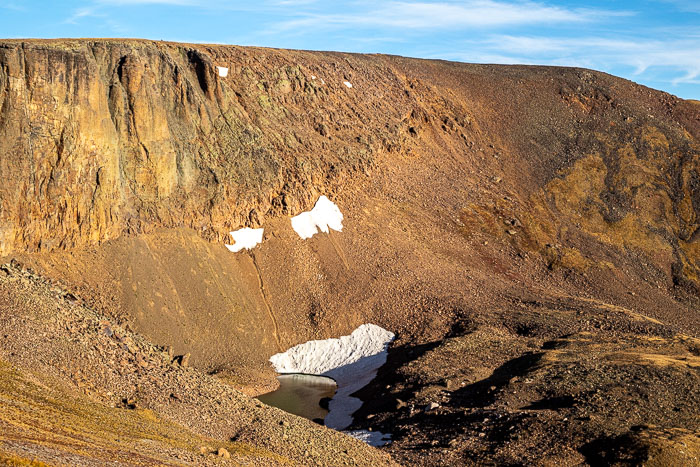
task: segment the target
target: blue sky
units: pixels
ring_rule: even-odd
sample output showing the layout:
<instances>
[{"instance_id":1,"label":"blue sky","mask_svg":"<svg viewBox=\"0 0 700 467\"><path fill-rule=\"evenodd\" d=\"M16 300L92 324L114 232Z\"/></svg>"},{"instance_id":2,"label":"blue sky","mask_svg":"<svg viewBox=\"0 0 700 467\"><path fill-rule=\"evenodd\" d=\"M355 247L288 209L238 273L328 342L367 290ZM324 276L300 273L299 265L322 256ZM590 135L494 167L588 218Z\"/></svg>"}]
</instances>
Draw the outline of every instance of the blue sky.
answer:
<instances>
[{"instance_id":1,"label":"blue sky","mask_svg":"<svg viewBox=\"0 0 700 467\"><path fill-rule=\"evenodd\" d=\"M605 71L686 98L700 99L700 0L521 1L517 0L375 0L371 1L291 0L226 1L222 0L89 0L42 1L0 0L0 38L101 37L134 37L189 42L220 43L302 49L397 54L406 56L486 63L516 63L579 66Z\"/></svg>"}]
</instances>

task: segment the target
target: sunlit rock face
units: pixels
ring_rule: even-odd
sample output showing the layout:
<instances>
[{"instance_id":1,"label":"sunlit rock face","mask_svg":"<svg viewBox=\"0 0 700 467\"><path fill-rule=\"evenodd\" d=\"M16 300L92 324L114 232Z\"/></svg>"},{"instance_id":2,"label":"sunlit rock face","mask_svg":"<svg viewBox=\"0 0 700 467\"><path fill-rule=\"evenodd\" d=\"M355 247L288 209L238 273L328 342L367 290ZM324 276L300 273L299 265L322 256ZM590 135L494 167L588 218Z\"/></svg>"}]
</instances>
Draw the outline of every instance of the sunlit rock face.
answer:
<instances>
[{"instance_id":1,"label":"sunlit rock face","mask_svg":"<svg viewBox=\"0 0 700 467\"><path fill-rule=\"evenodd\" d=\"M351 127L335 129L332 141L318 131L322 124L308 114L311 108L319 109L319 115L348 115L364 107L364 114L379 103L377 98L358 98L341 91L342 81L331 87L311 78L310 68L332 70L326 58L306 53L275 52L263 62L251 63L245 50L237 47L210 47L135 41L98 40L39 42L4 41L0 46L0 169L4 177L0 193L0 255L16 251L45 251L93 244L117 237L124 232L149 232L158 227L193 227L203 238L223 241L234 227L259 227L268 216L293 215L310 209L321 193L333 193L349 175L368 172L382 146L359 139ZM400 137L397 129L386 131L388 119L396 119L407 110L397 108L364 129L389 141Z\"/></svg>"}]
</instances>

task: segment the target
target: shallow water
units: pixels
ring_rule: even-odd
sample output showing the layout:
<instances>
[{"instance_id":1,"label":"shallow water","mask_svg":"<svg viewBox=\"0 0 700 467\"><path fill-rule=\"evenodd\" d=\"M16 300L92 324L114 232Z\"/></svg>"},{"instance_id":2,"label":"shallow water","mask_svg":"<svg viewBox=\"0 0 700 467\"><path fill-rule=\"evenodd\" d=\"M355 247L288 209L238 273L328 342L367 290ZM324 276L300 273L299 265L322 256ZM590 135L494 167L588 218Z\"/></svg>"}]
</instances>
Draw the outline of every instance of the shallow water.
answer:
<instances>
[{"instance_id":1,"label":"shallow water","mask_svg":"<svg viewBox=\"0 0 700 467\"><path fill-rule=\"evenodd\" d=\"M320 403L323 398L332 398L336 391L337 386L334 380L327 377L299 374L286 374L277 377L281 386L276 390L258 397L261 402L281 409L287 412L313 420L323 420L329 411L321 407Z\"/></svg>"}]
</instances>

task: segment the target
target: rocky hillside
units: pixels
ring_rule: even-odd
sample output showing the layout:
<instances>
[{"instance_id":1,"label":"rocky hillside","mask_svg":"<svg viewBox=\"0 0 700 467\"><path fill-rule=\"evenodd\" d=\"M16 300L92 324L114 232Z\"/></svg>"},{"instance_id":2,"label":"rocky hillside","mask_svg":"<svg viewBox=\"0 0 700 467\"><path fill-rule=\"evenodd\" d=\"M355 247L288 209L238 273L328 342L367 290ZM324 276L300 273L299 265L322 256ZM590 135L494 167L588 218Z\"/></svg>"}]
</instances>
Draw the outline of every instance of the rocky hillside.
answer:
<instances>
[{"instance_id":1,"label":"rocky hillside","mask_svg":"<svg viewBox=\"0 0 700 467\"><path fill-rule=\"evenodd\" d=\"M9 182L3 187L2 236L0 252L42 251L88 245L117 237L124 232L147 232L158 226L185 226L210 239L223 239L231 228L243 225L258 226L268 217L296 212L312 203L319 193L332 191L346 180L373 167L378 155L401 143L408 131L399 124L410 114L415 100L403 92L410 87L406 77L367 57L247 49L236 47L205 47L136 41L5 42L0 45L3 173ZM351 90L342 83L350 79L361 92ZM227 77L221 77L217 67L228 68Z\"/></svg>"},{"instance_id":2,"label":"rocky hillside","mask_svg":"<svg viewBox=\"0 0 700 467\"><path fill-rule=\"evenodd\" d=\"M112 462L122 465L215 465L229 459L238 465L354 465L358 464L391 465L390 459L361 442L298 417L264 406L216 379L189 368L183 358L173 359L172 350L154 346L138 334L113 322L86 306L76 297L53 282L15 263L0 265L0 325L3 335L0 357L0 460L4 465L25 465L22 460L38 458L53 465L102 465Z\"/></svg>"},{"instance_id":3,"label":"rocky hillside","mask_svg":"<svg viewBox=\"0 0 700 467\"><path fill-rule=\"evenodd\" d=\"M232 227L261 225L268 219L306 209L319 193L336 191L383 162L414 154L423 144L444 155L461 156L470 167L507 171L513 185L541 215L525 226L532 245L541 250L560 241L564 222L584 218L578 230L605 245L636 248L655 258L654 265L670 270L675 280L697 282L696 246L698 219L697 105L602 74L576 69L493 67L355 55L187 45L149 41L93 41L3 42L0 47L0 121L3 183L1 252L46 251L89 245L159 227L189 227L208 239L223 239ZM484 228L491 221L479 213L480 206L467 206L462 216ZM550 251L551 261L567 257L566 252ZM504 161L480 161L484 155Z\"/></svg>"},{"instance_id":4,"label":"rocky hillside","mask_svg":"<svg viewBox=\"0 0 700 467\"><path fill-rule=\"evenodd\" d=\"M636 459L698 437L697 396L697 344L700 322L700 105L602 73L574 68L474 65L393 57L124 40L0 41L0 252L53 281L99 316L130 328L154 345L191 355L191 365L251 394L272 382L268 356L306 340L340 336L369 321L397 333L396 342L363 415L395 434L389 453L406 463L516 463L521 462L588 463L625 457ZM321 193L332 199L344 213L344 230L301 240L290 227L289 217L310 208ZM246 226L266 228L263 244L250 252L230 253L228 231ZM643 406L644 417L629 417L614 407L636 408L631 392L641 381L663 398ZM7 347L0 346L0 358L23 371L36 371L35 363L9 358ZM8 314L18 304L9 285L3 292ZM632 454L616 449L633 438L640 447ZM463 425L458 437L434 427ZM433 415L421 410L433 401L441 406ZM645 416L655 426L633 431ZM562 449L531 449L558 444Z\"/></svg>"}]
</instances>

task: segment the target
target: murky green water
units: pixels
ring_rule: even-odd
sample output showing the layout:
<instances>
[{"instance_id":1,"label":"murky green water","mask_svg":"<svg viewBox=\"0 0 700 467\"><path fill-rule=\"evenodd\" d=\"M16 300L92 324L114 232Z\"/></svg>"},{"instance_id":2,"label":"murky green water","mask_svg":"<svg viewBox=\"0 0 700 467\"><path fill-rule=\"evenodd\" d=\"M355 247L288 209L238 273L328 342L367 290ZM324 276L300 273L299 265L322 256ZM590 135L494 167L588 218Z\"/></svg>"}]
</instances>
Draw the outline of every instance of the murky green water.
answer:
<instances>
[{"instance_id":1,"label":"murky green water","mask_svg":"<svg viewBox=\"0 0 700 467\"><path fill-rule=\"evenodd\" d=\"M264 403L281 409L290 413L313 420L324 419L328 411L319 405L323 398L332 398L337 388L336 383L330 378L317 376L297 374L277 376L281 386L277 390L259 396L258 399Z\"/></svg>"}]
</instances>

